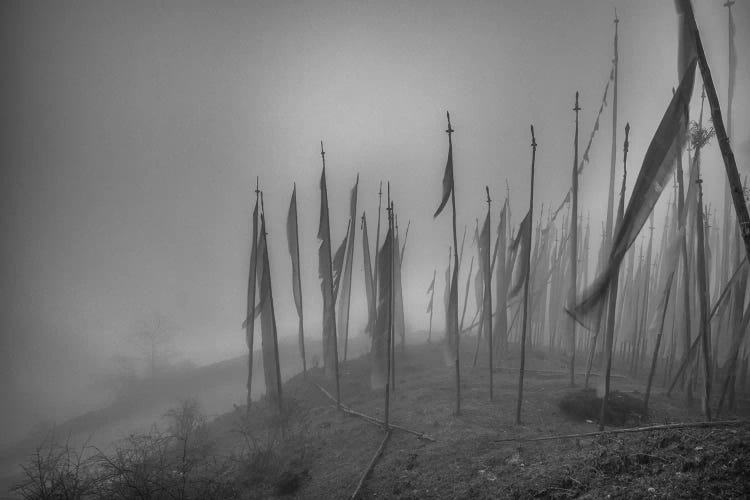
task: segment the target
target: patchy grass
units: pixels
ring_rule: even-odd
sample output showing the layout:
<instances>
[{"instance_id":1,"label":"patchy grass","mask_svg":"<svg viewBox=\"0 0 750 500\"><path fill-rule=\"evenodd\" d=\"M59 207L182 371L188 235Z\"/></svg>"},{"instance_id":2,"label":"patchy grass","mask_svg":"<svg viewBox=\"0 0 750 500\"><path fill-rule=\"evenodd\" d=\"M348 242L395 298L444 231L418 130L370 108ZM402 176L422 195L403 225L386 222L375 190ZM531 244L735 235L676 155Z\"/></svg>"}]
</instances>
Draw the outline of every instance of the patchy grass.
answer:
<instances>
[{"instance_id":1,"label":"patchy grass","mask_svg":"<svg viewBox=\"0 0 750 500\"><path fill-rule=\"evenodd\" d=\"M461 413L455 414L455 370L444 365L441 346L433 343L396 349L396 383L391 396L391 422L434 437L434 442L394 430L382 456L361 490L361 498L621 498L733 498L750 496L746 478L750 472L750 427L678 430L537 442L500 442L504 439L592 432L601 402L592 389L571 388L562 357L532 351L527 361L521 426L515 424L518 354L514 349L500 358L494 373L494 397L490 399L487 359L480 359L476 367L470 366L475 346L470 338L462 344ZM314 385L319 384L335 395L335 385L324 377L322 369L315 368L289 379L284 386L284 412L281 416L263 400L205 422L191 406L171 415L173 424L166 434L152 434L145 442L164 466L158 476L177 481L179 498L348 498L381 442L385 430L362 419L345 414ZM653 391L648 416L641 411L640 381L620 377L614 380L608 423L622 425L702 420L699 413L665 397L659 389ZM369 360L367 355L341 364L340 400L355 410L380 419L384 417L384 391L369 388ZM153 448L169 435L168 446Z\"/></svg>"}]
</instances>

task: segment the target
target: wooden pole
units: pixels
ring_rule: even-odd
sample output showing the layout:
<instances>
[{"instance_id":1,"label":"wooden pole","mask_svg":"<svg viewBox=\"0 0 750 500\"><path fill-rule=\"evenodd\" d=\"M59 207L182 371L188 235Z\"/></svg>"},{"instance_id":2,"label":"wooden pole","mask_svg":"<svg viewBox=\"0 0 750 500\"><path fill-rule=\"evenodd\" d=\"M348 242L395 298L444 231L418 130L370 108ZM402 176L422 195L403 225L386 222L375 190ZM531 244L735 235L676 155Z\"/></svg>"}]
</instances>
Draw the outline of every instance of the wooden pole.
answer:
<instances>
[{"instance_id":1,"label":"wooden pole","mask_svg":"<svg viewBox=\"0 0 750 500\"><path fill-rule=\"evenodd\" d=\"M338 355L338 342L336 332L335 307L335 297L332 289L332 294L330 298L333 310L333 319L331 323L331 327L333 330L333 338L332 342L334 351L334 357L335 362L334 367L335 382L337 406L340 406L340 385L339 378ZM326 257L331 273L332 274L328 277L333 284L332 269L333 271L331 251L330 222L330 214L328 205L327 186L326 184L323 202L321 203L325 203L325 213L329 216L328 229L328 234L324 236L329 240L328 249L328 254ZM323 146L323 142L321 139L321 154L323 169L323 175L325 175L325 152Z\"/></svg>"},{"instance_id":2,"label":"wooden pole","mask_svg":"<svg viewBox=\"0 0 750 500\"><path fill-rule=\"evenodd\" d=\"M390 196L390 182L388 182L388 197L390 208L391 219L390 226L392 230L392 240L393 244L391 249L390 284L391 315L390 318L390 356L391 362L390 366L391 386L391 391L395 392L396 383L395 350L395 342L396 300L395 294L396 288L395 278L396 274L396 259L398 243L397 232L398 234L397 217L394 204Z\"/></svg>"},{"instance_id":3,"label":"wooden pole","mask_svg":"<svg viewBox=\"0 0 750 500\"><path fill-rule=\"evenodd\" d=\"M276 397L278 410L280 414L283 412L282 391L282 380L280 370L280 365L276 324L275 312L270 271L265 265L268 261L268 251L267 232L265 232L265 210L263 200L263 192L260 193L261 207L261 226L264 231L262 235L264 239L266 256L264 258L264 271L269 273L268 279L269 295L268 297L273 328L273 348L275 360L275 368L277 384L278 384Z\"/></svg>"},{"instance_id":4,"label":"wooden pole","mask_svg":"<svg viewBox=\"0 0 750 500\"><path fill-rule=\"evenodd\" d=\"M461 393L460 378L460 335L459 331L451 332L455 337L455 368L456 390L456 415L460 414ZM453 185L451 191L452 215L452 223L454 248L458 248L457 239L456 223L455 178L455 169L453 172ZM459 261L458 253L454 252L454 266L452 282L457 284ZM449 112L447 112L448 127L446 131L449 139L449 149L452 155L452 134L454 130L451 125ZM451 300L455 299L456 303L454 310L454 325L458 327L457 290L455 298L453 295L453 286L451 286Z\"/></svg>"},{"instance_id":5,"label":"wooden pole","mask_svg":"<svg viewBox=\"0 0 750 500\"><path fill-rule=\"evenodd\" d=\"M708 64L691 4L686 1L686 9L687 19L694 33L698 57L698 61L711 111L713 125L715 130L724 163L727 176L731 189L732 198L740 229L740 233L744 242L746 254L750 257L750 215L744 198L744 194L735 159L724 124L717 94Z\"/></svg>"},{"instance_id":6,"label":"wooden pole","mask_svg":"<svg viewBox=\"0 0 750 500\"><path fill-rule=\"evenodd\" d=\"M373 286L374 290L377 290L378 277L377 266L379 251L380 224L381 219L382 199L382 181L380 181L378 196L379 201L378 204L378 219L376 233L375 260L375 269L373 281Z\"/></svg>"},{"instance_id":7,"label":"wooden pole","mask_svg":"<svg viewBox=\"0 0 750 500\"><path fill-rule=\"evenodd\" d=\"M391 429L387 429L384 438L372 459L363 473L360 478L355 490L349 499L354 500L358 497L363 486L365 481L374 468L375 465L382 454L389 439L391 435Z\"/></svg>"},{"instance_id":8,"label":"wooden pole","mask_svg":"<svg viewBox=\"0 0 750 500\"><path fill-rule=\"evenodd\" d=\"M619 20L615 9L615 18L613 22L615 26L614 43L613 70L613 88L612 105L613 109L612 120L611 162L610 178L608 196L607 214L605 232L606 255L609 251L613 234L614 201L615 193L615 179L617 148L617 126L618 70L619 63L618 42L618 32Z\"/></svg>"},{"instance_id":9,"label":"wooden pole","mask_svg":"<svg viewBox=\"0 0 750 500\"><path fill-rule=\"evenodd\" d=\"M528 241L525 249L526 251L525 259L526 273L524 285L524 307L521 340L521 355L519 373L518 390L516 414L516 424L521 425L521 414L523 394L523 386L525 363L525 354L528 314L530 266L531 254L531 226L529 225ZM535 173L535 160L537 145L535 137L533 124L530 128L532 139L531 145L532 149L531 178L530 185L529 210L529 221L533 220L534 177ZM520 237L526 237L525 234Z\"/></svg>"},{"instance_id":10,"label":"wooden pole","mask_svg":"<svg viewBox=\"0 0 750 500\"><path fill-rule=\"evenodd\" d=\"M697 278L699 290L699 299L701 326L702 349L704 364L704 392L703 409L707 420L711 421L710 406L711 384L711 374L710 365L711 361L710 344L710 323L708 319L708 309L707 305L708 297L708 287L706 275L705 258L704 222L702 180L699 173L698 182L698 213L696 219L697 229L696 234L697 238L698 266ZM700 148L698 147L695 152L696 157L695 162L697 168L699 169Z\"/></svg>"},{"instance_id":11,"label":"wooden pole","mask_svg":"<svg viewBox=\"0 0 750 500\"><path fill-rule=\"evenodd\" d=\"M674 274L673 272L669 277L666 287L666 293L664 306L661 315L660 325L654 348L644 399L644 412L648 413L648 404L652 386L653 378L655 373L659 349L661 343L666 315L668 308Z\"/></svg>"},{"instance_id":12,"label":"wooden pole","mask_svg":"<svg viewBox=\"0 0 750 500\"><path fill-rule=\"evenodd\" d=\"M393 302L393 285L391 281L388 305L387 357L386 383L385 390L385 429L389 430L390 396L391 371L392 367L392 349L393 327L393 310L392 306ZM390 190L388 185L388 201L387 205L388 219L388 232L391 236L391 244L394 245L393 232L393 208L390 201ZM390 271L392 281L393 252L391 252L390 266L388 270Z\"/></svg>"},{"instance_id":13,"label":"wooden pole","mask_svg":"<svg viewBox=\"0 0 750 500\"><path fill-rule=\"evenodd\" d=\"M430 311L430 318L429 323L428 338L427 342L430 343L431 341L431 335L433 315L434 305L435 284L436 274L436 269L434 269L433 278L432 282L433 284L430 302L431 306Z\"/></svg>"},{"instance_id":14,"label":"wooden pole","mask_svg":"<svg viewBox=\"0 0 750 500\"><path fill-rule=\"evenodd\" d=\"M731 238L730 224L731 206L731 188L728 178L725 182L725 189L723 205L723 219L724 231L722 245L721 278L725 282L728 275L729 265L729 250ZM727 105L727 136L731 138L732 132L732 74L731 74L733 62L732 51L733 51L732 26L732 16L731 7L735 2L732 0L728 0L722 5L728 9L728 27L729 71Z\"/></svg>"},{"instance_id":15,"label":"wooden pole","mask_svg":"<svg viewBox=\"0 0 750 500\"><path fill-rule=\"evenodd\" d=\"M573 109L575 113L574 159L572 173L572 212L571 216L570 259L570 266L571 278L570 287L568 293L568 308L574 307L577 288L578 235L578 146L579 124L579 92L576 92L575 99L575 105ZM570 385L572 388L575 384L576 329L576 320L571 316L567 315L567 319L570 338Z\"/></svg>"},{"instance_id":16,"label":"wooden pole","mask_svg":"<svg viewBox=\"0 0 750 500\"><path fill-rule=\"evenodd\" d=\"M251 256L255 254L255 258L251 258L251 269L249 270L248 289L248 300L245 324L246 334L246 341L248 349L248 375L246 383L247 394L246 399L246 410L249 410L251 403L251 393L253 369L254 343L254 330L257 272L257 220L259 201L259 181L256 175L256 187L255 191L256 197L252 234L253 241L251 247Z\"/></svg>"},{"instance_id":17,"label":"wooden pole","mask_svg":"<svg viewBox=\"0 0 750 500\"><path fill-rule=\"evenodd\" d=\"M300 294L300 299L303 298L301 282L301 270L299 258L300 254L299 243L299 237L298 222L296 200L296 183L294 184L295 200L295 227L296 241L297 263L297 268L299 271L297 277L297 283ZM304 301L300 300L299 318L299 332L300 338L299 340L303 365L303 375L306 376L306 357L304 339L303 302Z\"/></svg>"},{"instance_id":18,"label":"wooden pole","mask_svg":"<svg viewBox=\"0 0 750 500\"><path fill-rule=\"evenodd\" d=\"M637 433L689 428L706 428L736 426L741 426L750 424L749 420L727 420L729 421L697 422L693 422L666 424L635 428L617 429L595 432L528 438L518 437L496 440L493 442L509 442L513 441L528 442L556 440L607 435Z\"/></svg>"},{"instance_id":19,"label":"wooden pole","mask_svg":"<svg viewBox=\"0 0 750 500\"><path fill-rule=\"evenodd\" d=\"M487 323L487 329L485 332L488 338L488 344L489 350L488 354L489 366L489 387L490 401L493 400L493 346L492 311L492 304L491 287L492 275L490 251L490 244L491 238L489 237L491 233L490 212L491 201L488 186L486 186L487 202L487 213L488 231L485 267L486 271L485 280L485 293L484 306L485 316Z\"/></svg>"},{"instance_id":20,"label":"wooden pole","mask_svg":"<svg viewBox=\"0 0 750 500\"><path fill-rule=\"evenodd\" d=\"M619 271L614 274L609 293L609 308L607 319L604 354L606 367L605 372L605 388L600 411L600 418L599 427L600 431L604 430L607 404L607 400L610 392L610 380L612 364L612 354L614 335L614 328L618 286L619 282ZM630 127L628 122L625 128L625 139L623 151L623 178L620 196L617 218L617 226L621 223L624 210L624 201L627 173L627 156L629 143L628 140Z\"/></svg>"}]
</instances>

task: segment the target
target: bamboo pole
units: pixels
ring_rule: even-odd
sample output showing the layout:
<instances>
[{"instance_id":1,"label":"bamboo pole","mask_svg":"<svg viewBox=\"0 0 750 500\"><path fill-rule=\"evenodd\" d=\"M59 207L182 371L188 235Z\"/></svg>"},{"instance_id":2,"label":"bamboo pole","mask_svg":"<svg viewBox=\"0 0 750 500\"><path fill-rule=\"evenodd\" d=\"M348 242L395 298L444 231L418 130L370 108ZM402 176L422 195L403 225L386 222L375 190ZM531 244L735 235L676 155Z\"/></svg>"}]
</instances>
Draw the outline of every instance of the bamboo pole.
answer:
<instances>
[{"instance_id":1,"label":"bamboo pole","mask_svg":"<svg viewBox=\"0 0 750 500\"><path fill-rule=\"evenodd\" d=\"M528 317L529 290L531 247L531 226L529 225L528 241L526 247L525 263L526 273L524 284L524 300L523 321L521 339L521 354L519 374L517 403L516 414L516 424L521 425L521 414L523 395L523 386L525 363L525 354ZM533 125L530 126L532 141L531 145L532 149L531 175L529 205L529 224L533 219L534 180L535 168L535 161L537 145L535 138L534 129ZM521 237L526 237L526 235L521 235Z\"/></svg>"},{"instance_id":2,"label":"bamboo pole","mask_svg":"<svg viewBox=\"0 0 750 500\"><path fill-rule=\"evenodd\" d=\"M380 227L381 223L382 197L382 179L379 184L378 201L378 218L376 232L375 261L374 259L375 265L373 281L373 289L377 292L378 274L377 265L378 261L379 249Z\"/></svg>"},{"instance_id":3,"label":"bamboo pole","mask_svg":"<svg viewBox=\"0 0 750 500\"><path fill-rule=\"evenodd\" d=\"M366 479L372 471L376 463L383 453L386 445L391 435L391 429L387 429L383 440L380 445L375 454L372 458L368 466L362 474L355 490L351 496L351 500L355 500L358 496Z\"/></svg>"},{"instance_id":4,"label":"bamboo pole","mask_svg":"<svg viewBox=\"0 0 750 500\"><path fill-rule=\"evenodd\" d=\"M708 288L705 264L705 248L702 180L699 172L698 185L698 215L696 218L697 229L696 234L697 238L698 266L697 278L699 290L699 298L701 325L702 352L704 363L704 391L703 410L707 420L711 420L710 406L711 384L711 371L710 366L711 362L710 331L710 326L707 303L708 299ZM700 148L698 147L695 152L695 166L699 169Z\"/></svg>"},{"instance_id":5,"label":"bamboo pole","mask_svg":"<svg viewBox=\"0 0 750 500\"><path fill-rule=\"evenodd\" d=\"M619 271L615 273L610 286L609 301L609 309L607 319L607 326L605 340L605 351L604 351L606 367L605 372L605 388L600 411L600 415L599 430L604 430L607 401L610 391L610 377L612 365L612 354L617 296L617 289L619 281ZM628 123L625 128L625 139L623 151L623 178L618 209L617 220L617 226L619 226L622 220L624 208L624 201L627 173L627 166L628 140L630 127Z\"/></svg>"},{"instance_id":6,"label":"bamboo pole","mask_svg":"<svg viewBox=\"0 0 750 500\"><path fill-rule=\"evenodd\" d=\"M490 213L490 208L491 202L488 185L486 186L487 202L487 212L488 232L485 267L486 271L485 282L485 289L484 312L486 319L488 329L484 332L488 339L489 381L489 389L490 401L493 401L493 348L492 309L492 301L491 290L492 274L490 252L490 237L491 232Z\"/></svg>"},{"instance_id":7,"label":"bamboo pole","mask_svg":"<svg viewBox=\"0 0 750 500\"><path fill-rule=\"evenodd\" d=\"M354 410L350 407L342 403L340 409L345 413L362 419L368 422L385 428L385 421L377 418ZM417 431L398 425L391 423L388 424L388 428L405 432L414 435L419 439L436 442L436 439L424 433ZM313 384L330 400L335 403L337 401L330 393L317 383Z\"/></svg>"},{"instance_id":8,"label":"bamboo pole","mask_svg":"<svg viewBox=\"0 0 750 500\"><path fill-rule=\"evenodd\" d=\"M428 334L428 338L427 342L430 343L431 341L431 335L433 315L434 305L435 282L436 276L436 269L434 269L433 278L432 282L433 284L430 302L431 306L430 311L429 327Z\"/></svg>"},{"instance_id":9,"label":"bamboo pole","mask_svg":"<svg viewBox=\"0 0 750 500\"><path fill-rule=\"evenodd\" d=\"M460 378L460 331L451 332L455 337L455 368L456 390L456 415L460 414L461 393ZM453 183L451 191L452 217L452 224L454 248L458 248L456 226L455 175L453 171L452 180ZM459 263L459 256L454 251L454 266L452 282L457 284ZM447 112L448 127L446 131L449 139L449 149L452 155L452 134L454 130L451 125L449 112ZM453 286L451 286L451 301L455 298L456 304L454 311L454 324L458 331L458 323L457 290L454 298L453 295ZM462 246L461 253L463 253L463 241Z\"/></svg>"},{"instance_id":10,"label":"bamboo pole","mask_svg":"<svg viewBox=\"0 0 750 500\"><path fill-rule=\"evenodd\" d=\"M334 368L336 395L337 405L340 405L340 386L339 377L338 354L338 341L336 333L335 304L335 297L332 292L331 300L333 311L333 316L331 324L333 331L333 337L332 341L334 352ZM329 244L327 245L328 253L326 257L331 273L333 269L331 254L330 221L330 213L328 205L327 187L324 183L325 193L322 193L323 197L321 203L325 203L325 213L329 216L328 227L328 234L323 236L328 239ZM321 154L323 169L323 176L325 173L325 153L322 139L321 142ZM332 273L328 278L333 283Z\"/></svg>"},{"instance_id":11,"label":"bamboo pole","mask_svg":"<svg viewBox=\"0 0 750 500\"><path fill-rule=\"evenodd\" d=\"M393 261L391 252L390 266L389 271L391 275L390 293L387 312L388 321L387 340L386 346L387 360L385 394L385 428L389 429L390 401L390 393L392 354L393 320L393 311L392 307L393 301L393 294L392 271ZM391 236L391 245L394 245L393 230L393 208L390 199L390 186L388 182L388 198L387 202L388 220L388 232Z\"/></svg>"},{"instance_id":12,"label":"bamboo pole","mask_svg":"<svg viewBox=\"0 0 750 500\"><path fill-rule=\"evenodd\" d=\"M518 437L494 440L495 443L504 442L532 442L556 440L609 435L648 432L689 428L707 428L737 426L750 425L750 420L728 420L724 421L692 422L681 423L665 424L634 428L618 429L614 429L602 431L574 434L560 435L529 438Z\"/></svg>"},{"instance_id":13,"label":"bamboo pole","mask_svg":"<svg viewBox=\"0 0 750 500\"><path fill-rule=\"evenodd\" d=\"M248 412L251 404L251 393L253 369L254 343L254 330L257 272L257 230L259 198L259 181L256 175L256 199L253 217L251 256L251 269L249 270L248 285L248 299L245 323L246 335L246 342L248 349L248 374L246 382L246 388L247 392L246 401L246 409Z\"/></svg>"},{"instance_id":14,"label":"bamboo pole","mask_svg":"<svg viewBox=\"0 0 750 500\"><path fill-rule=\"evenodd\" d=\"M579 92L577 91L575 97L575 105L573 109L575 113L574 159L572 173L572 201L570 250L570 269L571 281L568 293L568 307L571 308L575 305L575 299L577 291L578 229L578 146L579 124ZM571 316L566 314L570 338L570 385L572 388L575 384L576 329L576 320Z\"/></svg>"},{"instance_id":15,"label":"bamboo pole","mask_svg":"<svg viewBox=\"0 0 750 500\"><path fill-rule=\"evenodd\" d=\"M301 270L299 258L300 254L299 243L299 238L298 221L296 199L296 183L294 183L295 203L295 224L296 244L297 266L298 271L297 276L297 283L300 294L299 325L299 341L303 366L303 376L306 376L306 357L304 339L303 302L301 299L303 296L301 282Z\"/></svg>"},{"instance_id":16,"label":"bamboo pole","mask_svg":"<svg viewBox=\"0 0 750 500\"><path fill-rule=\"evenodd\" d=\"M644 411L648 413L648 404L650 396L653 379L655 373L659 348L661 343L666 315L668 308L674 274L673 272L669 277L666 287L666 294L664 306L661 316L660 325L656 340L652 358L651 369L650 367L644 400Z\"/></svg>"},{"instance_id":17,"label":"bamboo pole","mask_svg":"<svg viewBox=\"0 0 750 500\"><path fill-rule=\"evenodd\" d=\"M745 247L746 254L750 257L750 215L744 198L744 194L735 159L724 124L717 94L708 64L691 4L686 1L686 9L687 19L694 33L698 58L698 63L700 67L711 111L712 121L716 134L724 163L727 176L731 189L732 198L741 234Z\"/></svg>"},{"instance_id":18,"label":"bamboo pole","mask_svg":"<svg viewBox=\"0 0 750 500\"><path fill-rule=\"evenodd\" d=\"M275 312L270 271L266 266L268 262L268 251L267 232L265 232L265 212L263 200L263 192L260 193L261 207L261 226L264 231L263 236L265 249L264 264L264 272L269 273L268 278L268 297L273 328L273 347L275 362L276 381L278 385L276 398L278 408L280 415L283 411L282 390L282 380L281 376L276 323Z\"/></svg>"}]
</instances>

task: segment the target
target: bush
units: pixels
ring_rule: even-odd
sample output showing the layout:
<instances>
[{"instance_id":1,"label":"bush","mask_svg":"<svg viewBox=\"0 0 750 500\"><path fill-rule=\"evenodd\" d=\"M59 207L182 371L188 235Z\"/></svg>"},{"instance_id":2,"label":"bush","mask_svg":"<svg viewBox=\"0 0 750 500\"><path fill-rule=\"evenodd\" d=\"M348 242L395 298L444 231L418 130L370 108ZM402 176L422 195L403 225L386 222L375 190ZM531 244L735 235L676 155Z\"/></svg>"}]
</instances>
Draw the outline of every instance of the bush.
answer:
<instances>
[{"instance_id":1,"label":"bush","mask_svg":"<svg viewBox=\"0 0 750 500\"><path fill-rule=\"evenodd\" d=\"M111 455L99 453L99 470L101 479L98 494L101 498L170 498L174 499L203 498L231 498L237 496L228 477L230 470L225 463L214 456L214 448L205 417L194 400L182 401L179 407L169 410L165 415L167 422L166 430L162 431L155 427L148 434L132 435L122 440Z\"/></svg>"},{"instance_id":2,"label":"bush","mask_svg":"<svg viewBox=\"0 0 750 500\"><path fill-rule=\"evenodd\" d=\"M269 405L261 404L239 418L235 429L242 437L239 448L230 456L222 457L218 455L206 418L195 401L189 400L166 412L164 427L153 426L149 432L130 435L116 443L111 452L104 452L85 443L77 450L68 443L60 444L51 433L22 467L24 478L11 491L25 499L83 499L94 498L119 499L145 498L154 499L232 499L248 493L262 496L291 494L297 491L306 477L308 418L295 403L287 401L284 414L280 416Z\"/></svg>"},{"instance_id":3,"label":"bush","mask_svg":"<svg viewBox=\"0 0 750 500\"><path fill-rule=\"evenodd\" d=\"M95 490L98 478L94 472L95 466L91 456L91 449L86 442L78 448L73 448L70 443L70 437L63 443L58 442L52 430L43 440L26 463L21 465L24 479L13 486L10 491L26 499L81 499L90 496Z\"/></svg>"},{"instance_id":4,"label":"bush","mask_svg":"<svg viewBox=\"0 0 750 500\"><path fill-rule=\"evenodd\" d=\"M233 430L241 436L241 446L233 458L239 469L243 487L251 492L261 495L287 495L295 493L307 477L309 454L308 446L309 416L294 400L287 399L281 416L269 405L263 404L243 413L239 413Z\"/></svg>"}]
</instances>

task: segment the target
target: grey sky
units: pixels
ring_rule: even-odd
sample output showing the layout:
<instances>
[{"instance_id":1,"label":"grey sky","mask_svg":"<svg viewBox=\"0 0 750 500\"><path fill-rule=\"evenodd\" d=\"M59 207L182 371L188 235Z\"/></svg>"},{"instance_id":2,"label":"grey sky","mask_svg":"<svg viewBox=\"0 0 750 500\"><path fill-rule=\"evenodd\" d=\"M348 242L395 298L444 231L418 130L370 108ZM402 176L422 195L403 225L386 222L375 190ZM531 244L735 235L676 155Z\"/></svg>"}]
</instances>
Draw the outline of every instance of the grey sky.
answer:
<instances>
[{"instance_id":1,"label":"grey sky","mask_svg":"<svg viewBox=\"0 0 750 500\"><path fill-rule=\"evenodd\" d=\"M445 111L452 113L459 222L470 226L484 214L484 185L491 187L496 218L508 179L515 225L525 209L528 193L529 123L535 123L538 144L537 209L559 203L567 188L572 155L573 95L581 90L581 149L585 145L611 66L614 5L620 17L620 128L631 121L631 173L637 169L676 82L676 18L672 1L455 1L192 2L6 1L0 7L3 73L1 229L4 243L0 274L2 301L2 386L17 396L75 397L79 388L58 383L106 364L138 322L156 310L170 317L183 333L185 355L202 362L242 354L251 195L257 175L265 192L277 314L283 336L292 334L296 325L284 223L293 181L297 181L308 335L320 336L316 243L320 172L319 139L326 143L333 238L336 245L345 235L349 190L360 172L359 212L367 211L371 245L375 239L378 180L389 180L403 226L411 219L405 281L408 321L416 328L426 327L424 291L436 266L441 277L450 243L450 215L431 220L439 199L447 149ZM737 29L738 71L734 113L738 161L745 174L750 150L749 2L741 0L734 7ZM611 107L607 107L582 182L582 212L591 214L592 233L598 234L608 183ZM726 10L718 0L693 2L723 106L726 99ZM723 191L722 167L715 146L704 157L709 201ZM356 332L365 309L361 279L361 241L357 241L352 306Z\"/></svg>"}]
</instances>

